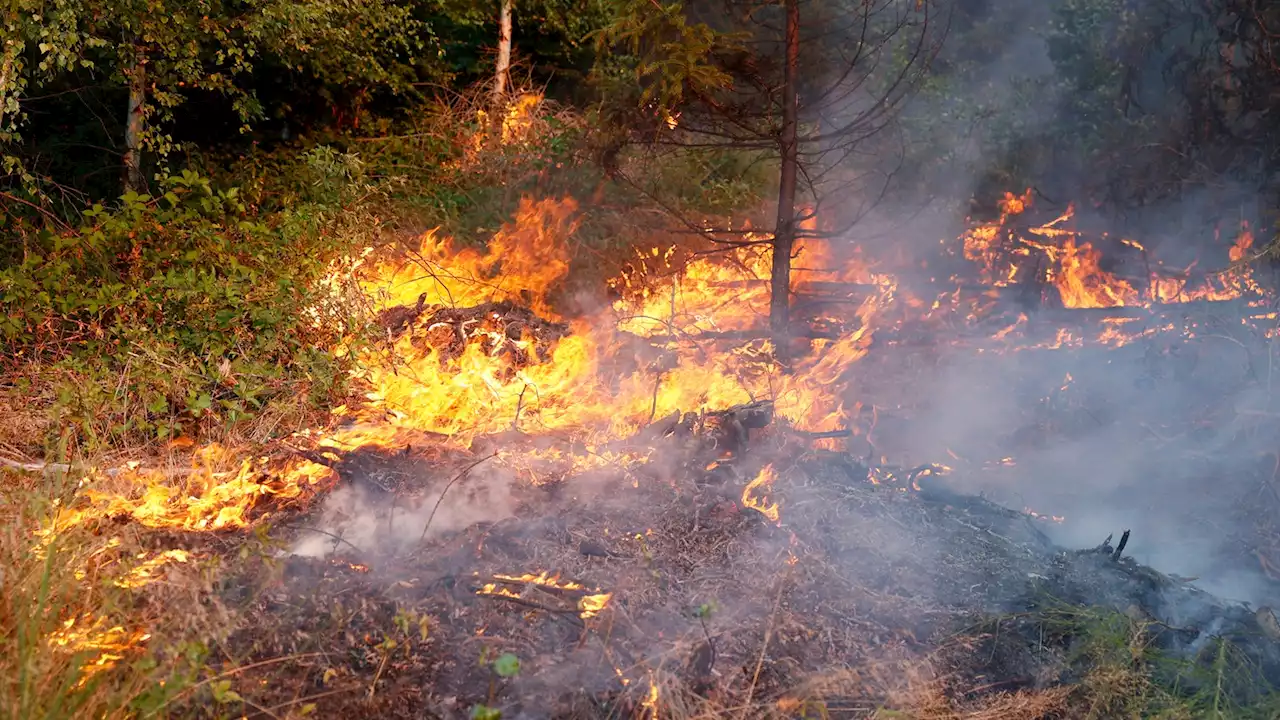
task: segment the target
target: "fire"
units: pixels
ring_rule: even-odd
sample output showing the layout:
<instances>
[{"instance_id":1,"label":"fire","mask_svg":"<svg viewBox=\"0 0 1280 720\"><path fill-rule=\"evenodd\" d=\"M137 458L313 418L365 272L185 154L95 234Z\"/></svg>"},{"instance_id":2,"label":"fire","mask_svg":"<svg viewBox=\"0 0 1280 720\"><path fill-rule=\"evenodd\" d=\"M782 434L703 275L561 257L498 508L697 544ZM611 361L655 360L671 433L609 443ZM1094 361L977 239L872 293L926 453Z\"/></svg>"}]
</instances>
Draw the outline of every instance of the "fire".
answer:
<instances>
[{"instance_id":1,"label":"fire","mask_svg":"<svg viewBox=\"0 0 1280 720\"><path fill-rule=\"evenodd\" d=\"M518 576L497 574L493 576L497 580L518 583L544 586L562 590L584 590L584 586L577 582L561 580L558 573L548 573L544 571L536 576L528 573Z\"/></svg>"},{"instance_id":2,"label":"fire","mask_svg":"<svg viewBox=\"0 0 1280 720\"><path fill-rule=\"evenodd\" d=\"M49 526L39 531L38 536L48 542L64 528L97 519L127 517L146 527L212 531L246 527L249 523L248 512L266 497L279 501L298 499L337 479L335 473L329 468L300 459L290 459L278 470L269 472L267 459L242 459L235 469L216 471L215 467L236 459L238 453L216 444L201 448L194 456L192 469L179 475L181 482L175 484L173 473L155 469L130 468L112 478L94 477L81 492L85 502L80 507L62 509ZM98 489L95 484L108 481L114 486L124 483L138 489L130 494Z\"/></svg>"},{"instance_id":3,"label":"fire","mask_svg":"<svg viewBox=\"0 0 1280 720\"><path fill-rule=\"evenodd\" d=\"M543 100L542 95L537 93L523 93L511 104L503 118L501 129L501 144L508 145L526 140L532 127L534 113Z\"/></svg>"},{"instance_id":4,"label":"fire","mask_svg":"<svg viewBox=\"0 0 1280 720\"><path fill-rule=\"evenodd\" d=\"M105 618L88 614L72 617L63 622L60 628L46 637L46 642L51 649L88 657L81 665L81 674L78 682L82 684L97 674L112 668L131 653L139 651L151 635L141 630L128 630L118 625L111 626Z\"/></svg>"},{"instance_id":5,"label":"fire","mask_svg":"<svg viewBox=\"0 0 1280 720\"><path fill-rule=\"evenodd\" d=\"M523 93L510 103L501 117L497 138L501 145L506 146L527 142L531 139L536 111L545 98L539 93ZM478 109L475 114L478 129L470 135L470 149L473 154L481 151L490 137L493 126L490 113L484 109Z\"/></svg>"},{"instance_id":6,"label":"fire","mask_svg":"<svg viewBox=\"0 0 1280 720\"><path fill-rule=\"evenodd\" d=\"M780 524L780 505L776 502L770 502L762 493L770 491L776 476L773 464L765 465L754 479L744 487L741 497L742 504L759 512L775 524Z\"/></svg>"},{"instance_id":7,"label":"fire","mask_svg":"<svg viewBox=\"0 0 1280 720\"><path fill-rule=\"evenodd\" d=\"M1088 308L1121 307L1139 302L1139 293L1129 283L1100 268L1101 253L1096 250L1087 242L1077 246L1075 237L1067 237L1064 243L1057 247L1046 244L1033 245L1043 251L1053 264L1047 279L1057 288L1064 306L1068 308Z\"/></svg>"},{"instance_id":8,"label":"fire","mask_svg":"<svg viewBox=\"0 0 1280 720\"><path fill-rule=\"evenodd\" d=\"M1130 281L1104 269L1101 263L1102 253L1068 226L1074 218L1075 208L1070 207L1058 217L1043 225L1031 226L1019 218L1032 207L1032 194L1030 190L1020 196L1007 192L1000 206L1000 216L995 222L976 225L962 237L965 258L978 264L983 283L1000 288L1025 279L1035 251L1047 262L1042 278L1058 292L1062 305L1067 308L1110 308L1196 301L1223 301L1261 292L1248 267L1231 267L1193 284L1187 271L1171 274L1152 262L1145 247L1132 239L1120 239L1120 243L1143 254L1149 268L1145 292ZM1227 253L1230 263L1235 266L1244 260L1254 241L1252 232L1246 222Z\"/></svg>"},{"instance_id":9,"label":"fire","mask_svg":"<svg viewBox=\"0 0 1280 720\"><path fill-rule=\"evenodd\" d=\"M675 247L655 247L638 254L631 267L610 283L621 296L613 305L614 318L574 319L567 334L553 338L503 331L499 315L455 325L419 323L398 338L389 354L397 360L391 365L370 353L359 376L370 388L359 432L368 434L370 425L441 433L464 443L476 435L516 428L531 431L562 431L597 440L625 437L656 416L730 406L763 397L776 399L779 414L808 429L827 430L843 427L844 412L830 384L869 348L875 316L894 287L890 278L874 278L881 290L866 299L856 315L862 327L824 347L820 358L788 375L772 362L769 342L735 343L735 347L691 352L690 342L713 333L759 329L767 316L770 255L765 247L742 248L729 262L704 258L677 264ZM567 199L522 202L513 222L497 233L486 250L455 249L449 239L430 232L406 262L387 260L374 266L365 287L382 298L382 306L471 307L499 300L513 300L555 320L548 298L569 270L567 250L576 227L577 202ZM601 374L603 360L619 352L618 331L638 335L677 354L681 361L664 370L644 368L610 382ZM823 248L813 240L803 247L811 258L820 259ZM441 343L463 346L449 358L440 349Z\"/></svg>"},{"instance_id":10,"label":"fire","mask_svg":"<svg viewBox=\"0 0 1280 720\"><path fill-rule=\"evenodd\" d=\"M612 596L611 592L603 592L598 589L590 590L580 583L561 579L558 573L549 573L544 571L536 575L526 573L518 576L498 574L493 575L492 582L486 583L477 591L476 595L503 598L554 611L573 611L583 620L594 617L607 608ZM562 600L566 596L577 596L571 608L565 606Z\"/></svg>"},{"instance_id":11,"label":"fire","mask_svg":"<svg viewBox=\"0 0 1280 720\"><path fill-rule=\"evenodd\" d=\"M118 587L136 589L151 583L157 578L157 572L163 567L172 563L188 563L191 557L189 552L179 549L169 549L149 558L144 553L137 558L144 559L142 563L130 570L124 578L114 581Z\"/></svg>"},{"instance_id":12,"label":"fire","mask_svg":"<svg viewBox=\"0 0 1280 720\"><path fill-rule=\"evenodd\" d=\"M847 252L816 238L820 222L806 209L792 289L797 295L834 283L856 284L863 295L829 318L839 334L811 342L812 351L783 368L766 333L771 257L766 235L738 227L748 244L724 255L694 257L674 246L661 244L639 251L627 269L609 282L616 298L598 315L565 319L556 312L554 297L569 275L580 209L573 198L522 198L513 218L482 247L462 247L438 231L428 232L398 255L364 253L341 272L355 272L388 331L388 346L364 349L354 375L365 393L364 402L335 411L344 427L311 435L322 452L370 445L393 447L426 438L441 446L467 445L479 435L516 431L530 434L553 433L572 442L535 452L503 449L498 458L534 484L549 474L644 461L646 454L605 450L605 442L629 436L656 418L772 399L776 414L801 430L858 432L846 402L849 370L870 352L876 334L913 314L917 322L967 321L962 288L931 301L899 293L897 279L852 249ZM1247 267L1234 267L1202 281L1147 263L1149 278L1109 271L1094 243L1072 227L1074 209L1038 226L1027 221L1033 194L1005 194L997 221L975 226L960 239L964 257L975 264L985 286L973 306L996 304L1001 286L1042 280L1066 308L1111 308L1239 297L1258 290ZM303 501L337 479L333 470L306 460L247 458L234 449L211 445L195 451L190 468L179 472L134 467L110 478L92 475L75 506L63 508L41 535L46 542L64 528L95 519L125 517L148 527L214 531L247 527L265 502ZM487 588L505 597L513 583L585 594L576 610L585 617L603 610L611 596L545 575L498 576ZM769 464L743 489L741 503L780 524L780 504L768 498L777 473ZM503 141L519 142L539 99L529 95L513 104L502 123ZM1164 328L1127 329L1126 318L1107 318L1098 341L1118 345ZM166 564L187 562L177 554L146 559L124 582L145 582ZM1019 347L1055 348L1082 345L1081 336L1061 327L1054 338L1023 341ZM1033 322L1023 313L992 336L1008 350ZM1246 225L1225 254L1236 265L1246 261L1255 239ZM1123 251L1148 254L1140 243L1125 240Z\"/></svg>"},{"instance_id":13,"label":"fire","mask_svg":"<svg viewBox=\"0 0 1280 720\"><path fill-rule=\"evenodd\" d=\"M645 698L641 703L641 707L645 710L644 714L652 720L657 720L659 713L660 690L658 685L651 677Z\"/></svg>"},{"instance_id":14,"label":"fire","mask_svg":"<svg viewBox=\"0 0 1280 720\"><path fill-rule=\"evenodd\" d=\"M581 597L578 602L578 607L580 611L579 616L583 619L588 619L595 616L606 608L612 597L612 593L598 593Z\"/></svg>"},{"instance_id":15,"label":"fire","mask_svg":"<svg viewBox=\"0 0 1280 720\"><path fill-rule=\"evenodd\" d=\"M484 251L456 247L452 239L433 230L421 236L418 247L398 257L375 263L364 285L366 291L379 298L381 307L412 306L421 298L426 306L470 307L492 299L508 299L527 305L534 311L554 318L547 301L547 293L569 271L569 238L577 228L577 202L571 198L535 200L525 197L521 201L513 222L506 225L495 234Z\"/></svg>"}]
</instances>

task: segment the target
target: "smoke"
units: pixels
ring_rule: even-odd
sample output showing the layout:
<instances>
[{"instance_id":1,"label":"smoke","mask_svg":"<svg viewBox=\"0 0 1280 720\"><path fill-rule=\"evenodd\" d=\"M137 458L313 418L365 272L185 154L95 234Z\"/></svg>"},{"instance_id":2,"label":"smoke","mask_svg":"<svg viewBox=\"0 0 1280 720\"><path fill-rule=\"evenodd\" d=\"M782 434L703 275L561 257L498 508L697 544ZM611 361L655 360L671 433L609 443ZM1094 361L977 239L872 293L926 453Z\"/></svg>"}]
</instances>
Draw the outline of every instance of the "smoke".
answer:
<instances>
[{"instance_id":1,"label":"smoke","mask_svg":"<svg viewBox=\"0 0 1280 720\"><path fill-rule=\"evenodd\" d=\"M983 335L979 331L939 330L925 359L918 349L891 346L878 338L845 402L875 406L878 424L866 452L906 466L938 461L956 467L947 480L958 491L984 495L1010 507L1066 518L1043 528L1053 540L1067 547L1090 547L1127 528L1134 532L1126 553L1162 571L1197 578L1197 585L1222 596L1254 602L1275 602L1276 589L1252 553L1259 510L1279 503L1268 459L1275 433L1258 433L1238 408L1273 408L1269 345L1241 330L1240 309L1190 308L1150 322L1152 335L1122 348L1095 347L995 352L947 347ZM885 137L867 141L879 150L902 140L909 171L898 172L891 192L868 200L866 188L852 187L827 204L870 209L834 249L858 247L906 287L932 287L951 274L934 259L968 223L970 197L986 203L1034 184L1036 206L1076 207L1081 229L1137 240L1165 267L1214 271L1228 265L1227 250L1243 220L1256 220L1260 196L1255 181L1227 167L1190 185L1164 182L1171 173L1188 168L1170 155L1188 107L1176 99L1178 81L1159 71L1174 54L1217 52L1192 30L1161 35L1139 58L1102 47L1150 18L1091 17L1061 2L955 2L949 36L934 64L938 82L914 95ZM1087 54L1133 76L1113 86L1133 95L1134 105L1123 115L1107 115L1109 98L1084 87ZM1090 122L1102 122L1116 147L1133 147L1103 163L1091 150L1063 142ZM1097 335L1088 313L1041 315L1031 310L1030 325ZM858 177L868 166L901 164L903 155L871 153L853 159L847 173ZM1178 330L1156 333L1156 326L1172 321ZM1092 20L1101 22L1087 34L1079 29ZM1122 267L1140 276L1146 267Z\"/></svg>"},{"instance_id":2,"label":"smoke","mask_svg":"<svg viewBox=\"0 0 1280 720\"><path fill-rule=\"evenodd\" d=\"M482 522L494 522L512 516L517 503L512 491L516 486L516 478L509 470L486 461L462 475L447 476L440 474L420 484L427 490L416 497L404 498L379 490L370 490L367 485L345 484L329 494L310 523L316 532L304 533L291 549L292 554L307 557L322 557L357 549L363 554L380 555L392 554L421 540L427 540ZM415 487L422 481L411 478Z\"/></svg>"}]
</instances>

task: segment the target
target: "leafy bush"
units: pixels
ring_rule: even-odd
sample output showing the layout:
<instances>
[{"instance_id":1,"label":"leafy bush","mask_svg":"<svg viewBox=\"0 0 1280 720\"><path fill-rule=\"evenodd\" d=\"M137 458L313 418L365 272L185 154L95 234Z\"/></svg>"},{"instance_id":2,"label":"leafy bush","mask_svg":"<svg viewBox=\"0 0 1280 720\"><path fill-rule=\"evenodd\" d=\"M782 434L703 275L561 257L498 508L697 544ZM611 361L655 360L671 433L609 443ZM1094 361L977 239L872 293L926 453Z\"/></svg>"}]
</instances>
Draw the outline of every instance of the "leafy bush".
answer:
<instances>
[{"instance_id":1,"label":"leafy bush","mask_svg":"<svg viewBox=\"0 0 1280 720\"><path fill-rule=\"evenodd\" d=\"M53 365L58 382L54 412L61 424L75 427L80 438L93 443L173 436L220 420L225 427L257 414L274 398L327 394L337 389L344 373L328 351L348 329L344 313L334 312L343 288L331 281L331 267L361 239L341 230L352 220L336 212L354 182L353 166L329 150L309 153L300 176L313 191L314 201L265 217L250 210L237 188L220 189L193 171L161 179L159 196L126 194L115 207L92 206L77 229L28 235L21 257L0 272L0 339L9 357Z\"/></svg>"}]
</instances>

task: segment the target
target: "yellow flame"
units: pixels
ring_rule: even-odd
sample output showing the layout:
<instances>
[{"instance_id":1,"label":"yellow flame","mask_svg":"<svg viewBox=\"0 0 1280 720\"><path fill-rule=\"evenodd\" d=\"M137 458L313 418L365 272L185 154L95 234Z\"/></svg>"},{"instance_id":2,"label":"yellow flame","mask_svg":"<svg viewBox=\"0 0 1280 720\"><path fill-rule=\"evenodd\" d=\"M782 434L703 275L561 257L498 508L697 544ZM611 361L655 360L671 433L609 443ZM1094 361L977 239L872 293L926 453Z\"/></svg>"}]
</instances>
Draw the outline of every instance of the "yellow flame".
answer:
<instances>
[{"instance_id":1,"label":"yellow flame","mask_svg":"<svg viewBox=\"0 0 1280 720\"><path fill-rule=\"evenodd\" d=\"M585 596L578 601L579 614L582 619L588 619L595 616L606 608L612 597L612 593L599 593Z\"/></svg>"},{"instance_id":2,"label":"yellow flame","mask_svg":"<svg viewBox=\"0 0 1280 720\"><path fill-rule=\"evenodd\" d=\"M130 570L126 576L114 582L119 587L133 589L143 587L157 579L157 571L161 568L172 563L187 563L191 556L189 552L181 549L171 549L162 552L152 557Z\"/></svg>"},{"instance_id":3,"label":"yellow flame","mask_svg":"<svg viewBox=\"0 0 1280 720\"><path fill-rule=\"evenodd\" d=\"M777 478L772 464L764 466L753 480L744 487L741 497L742 504L761 513L773 523L780 524L780 505L776 502L769 502L768 498L761 494L771 490L773 481Z\"/></svg>"},{"instance_id":4,"label":"yellow flame","mask_svg":"<svg viewBox=\"0 0 1280 720\"><path fill-rule=\"evenodd\" d=\"M151 635L141 630L128 630L118 625L112 625L103 617L87 613L80 616L68 618L59 629L46 636L46 642L50 649L70 653L84 653L90 658L81 665L81 673L78 683L82 684L99 673L113 668L130 653L139 651Z\"/></svg>"}]
</instances>

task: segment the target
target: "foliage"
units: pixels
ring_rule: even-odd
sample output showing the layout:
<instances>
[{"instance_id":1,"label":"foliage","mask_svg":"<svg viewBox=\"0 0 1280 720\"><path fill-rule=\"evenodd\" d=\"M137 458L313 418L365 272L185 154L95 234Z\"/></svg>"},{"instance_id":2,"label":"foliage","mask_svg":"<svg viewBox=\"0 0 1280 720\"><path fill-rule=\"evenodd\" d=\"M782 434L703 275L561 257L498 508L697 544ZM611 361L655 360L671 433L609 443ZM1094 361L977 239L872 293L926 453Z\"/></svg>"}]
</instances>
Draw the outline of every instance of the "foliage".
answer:
<instances>
[{"instance_id":1,"label":"foliage","mask_svg":"<svg viewBox=\"0 0 1280 720\"><path fill-rule=\"evenodd\" d=\"M497 658L493 664L494 671L502 678L511 678L517 676L520 670L520 663L518 657L511 653L504 653Z\"/></svg>"},{"instance_id":2,"label":"foliage","mask_svg":"<svg viewBox=\"0 0 1280 720\"><path fill-rule=\"evenodd\" d=\"M1065 660L1078 674L1076 705L1089 718L1142 717L1189 718L1271 718L1280 708L1280 696L1262 680L1260 672L1228 638L1207 638L1201 650L1186 657L1163 650L1160 635L1165 631L1159 624L1139 616L1102 608L1089 608L1051 601L1035 618L1042 630L1043 643L1062 643L1068 648Z\"/></svg>"},{"instance_id":3,"label":"foliage","mask_svg":"<svg viewBox=\"0 0 1280 720\"><path fill-rule=\"evenodd\" d=\"M360 239L335 231L342 205L323 193L333 185L335 174L347 169L330 153L315 151L307 164L318 202L300 204L269 219L254 215L238 188L219 189L192 171L164 179L159 197L127 193L115 207L96 205L85 212L83 224L71 230L29 232L13 264L0 271L1 338L12 357L56 363L62 377L55 409L61 424L76 425L79 437L93 444L150 436L163 439L204 426L231 426L262 411L273 398L324 396L340 388L341 366L328 352L348 326L336 320L340 299L329 279L330 266ZM349 186L351 178L338 176L336 181Z\"/></svg>"},{"instance_id":4,"label":"foliage","mask_svg":"<svg viewBox=\"0 0 1280 720\"><path fill-rule=\"evenodd\" d=\"M35 153L21 153L30 95L43 88L54 98L103 81L123 89L133 77L143 78L142 112L146 120L141 139L143 147L162 160L179 147L172 128L176 110L191 98L218 94L229 102L242 133L264 115L252 77L264 71L308 82L329 98L337 88L357 88L357 94L411 92L416 81L443 77L439 46L429 27L414 18L414 7L392 0L358 0L354 2L259 0L244 3L221 0L197 4L148 0L103 3L99 0L75 0L49 5L38 0L22 0L16 14L6 18L5 72L0 73L0 105L8 110L0 118L0 145L11 151L3 157L8 182L33 199L41 199L47 185L28 166ZM124 118L123 95L108 116Z\"/></svg>"},{"instance_id":5,"label":"foliage","mask_svg":"<svg viewBox=\"0 0 1280 720\"><path fill-rule=\"evenodd\" d=\"M628 83L639 89L639 96L632 99L642 106L650 106L660 113L672 113L687 99L710 95L731 85L733 77L714 62L717 53L733 52L741 49L746 36L741 33L721 33L705 23L692 21L682 2L657 3L646 0L626 0L615 5L615 14L610 23L593 34L598 57L603 61L598 70L598 81L607 85L606 95L629 97L618 85Z\"/></svg>"}]
</instances>

